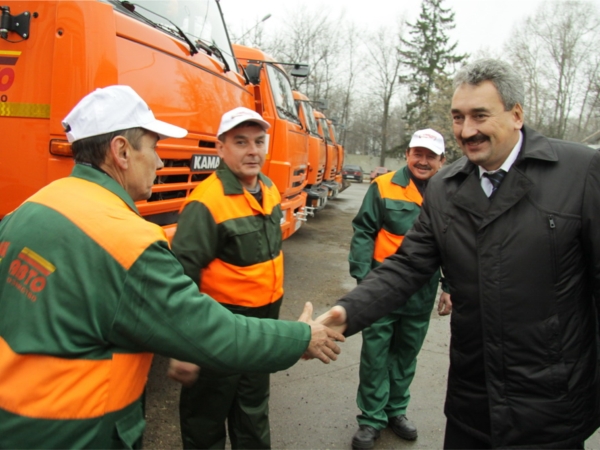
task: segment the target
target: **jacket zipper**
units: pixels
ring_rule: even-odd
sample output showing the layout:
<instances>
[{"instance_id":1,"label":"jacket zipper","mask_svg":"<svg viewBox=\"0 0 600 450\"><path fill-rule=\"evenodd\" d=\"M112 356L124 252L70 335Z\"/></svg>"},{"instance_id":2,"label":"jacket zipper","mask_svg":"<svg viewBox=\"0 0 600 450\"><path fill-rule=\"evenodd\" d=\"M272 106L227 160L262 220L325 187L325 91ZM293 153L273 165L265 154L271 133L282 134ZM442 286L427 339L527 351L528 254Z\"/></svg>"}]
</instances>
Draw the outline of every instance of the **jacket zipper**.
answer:
<instances>
[{"instance_id":1,"label":"jacket zipper","mask_svg":"<svg viewBox=\"0 0 600 450\"><path fill-rule=\"evenodd\" d=\"M555 230L556 228L556 224L552 215L548 215L548 220L550 231L549 235L550 237L551 264L552 270L553 281L556 285L558 277L558 271L556 255L557 255L556 248L556 234Z\"/></svg>"}]
</instances>

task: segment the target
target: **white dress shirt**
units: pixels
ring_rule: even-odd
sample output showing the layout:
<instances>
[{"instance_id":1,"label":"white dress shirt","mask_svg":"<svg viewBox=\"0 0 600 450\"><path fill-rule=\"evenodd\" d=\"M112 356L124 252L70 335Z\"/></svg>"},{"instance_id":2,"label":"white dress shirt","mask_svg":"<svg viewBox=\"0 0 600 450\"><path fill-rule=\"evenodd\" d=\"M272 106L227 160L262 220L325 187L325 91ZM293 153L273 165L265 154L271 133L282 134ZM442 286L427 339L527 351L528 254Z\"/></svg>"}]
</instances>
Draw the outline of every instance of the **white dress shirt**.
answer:
<instances>
[{"instance_id":1,"label":"white dress shirt","mask_svg":"<svg viewBox=\"0 0 600 450\"><path fill-rule=\"evenodd\" d=\"M495 173L500 170L509 171L516 159L520 151L522 145L523 139L523 134L521 130L519 133L519 139L515 146L507 158L498 170L488 171L479 165L479 174L481 186L484 192L488 197L492 194L493 190L493 186L491 182L488 178L483 176L484 173Z\"/></svg>"}]
</instances>

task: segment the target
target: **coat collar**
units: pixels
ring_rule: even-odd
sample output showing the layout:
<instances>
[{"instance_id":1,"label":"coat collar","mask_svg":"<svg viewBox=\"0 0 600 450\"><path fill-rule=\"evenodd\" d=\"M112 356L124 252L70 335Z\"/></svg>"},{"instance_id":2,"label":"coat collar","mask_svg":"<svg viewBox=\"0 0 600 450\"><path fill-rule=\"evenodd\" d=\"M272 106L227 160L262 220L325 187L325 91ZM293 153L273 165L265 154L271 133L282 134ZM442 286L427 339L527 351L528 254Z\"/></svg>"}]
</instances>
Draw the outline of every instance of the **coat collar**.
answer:
<instances>
[{"instance_id":1,"label":"coat collar","mask_svg":"<svg viewBox=\"0 0 600 450\"><path fill-rule=\"evenodd\" d=\"M550 140L525 125L522 130L524 135L523 143L519 156L506 176L500 188L494 197L493 201L487 198L481 187L477 166L469 161L466 157L461 158L449 167L442 176L446 179L455 178L464 178L451 200L456 206L480 218L479 228L483 228L512 207L524 197L536 184L525 174L526 160L541 160L551 162L558 162L558 155Z\"/></svg>"},{"instance_id":2,"label":"coat collar","mask_svg":"<svg viewBox=\"0 0 600 450\"><path fill-rule=\"evenodd\" d=\"M397 170L394 174L391 180L391 182L405 188L409 185L410 181L410 175L409 171L408 166L406 166L401 169Z\"/></svg>"},{"instance_id":3,"label":"coat collar","mask_svg":"<svg viewBox=\"0 0 600 450\"><path fill-rule=\"evenodd\" d=\"M83 179L97 184L108 190L117 196L134 212L139 215L140 214L133 200L122 186L105 172L83 164L75 164L75 165L70 176Z\"/></svg>"},{"instance_id":4,"label":"coat collar","mask_svg":"<svg viewBox=\"0 0 600 450\"><path fill-rule=\"evenodd\" d=\"M407 165L393 173L391 183L399 186L404 189L404 195L406 199L417 204L421 206L423 198L416 185L410 176L410 171Z\"/></svg>"}]
</instances>

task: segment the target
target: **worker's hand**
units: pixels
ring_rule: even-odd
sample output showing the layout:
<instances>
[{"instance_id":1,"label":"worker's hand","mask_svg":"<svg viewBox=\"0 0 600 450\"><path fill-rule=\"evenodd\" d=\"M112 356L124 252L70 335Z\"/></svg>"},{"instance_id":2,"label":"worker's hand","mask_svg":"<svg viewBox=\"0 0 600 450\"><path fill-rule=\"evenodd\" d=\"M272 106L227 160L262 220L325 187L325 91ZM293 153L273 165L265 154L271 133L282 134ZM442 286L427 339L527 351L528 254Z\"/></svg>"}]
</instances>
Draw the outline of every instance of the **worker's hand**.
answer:
<instances>
[{"instance_id":1,"label":"worker's hand","mask_svg":"<svg viewBox=\"0 0 600 450\"><path fill-rule=\"evenodd\" d=\"M198 377L200 371L200 367L192 363L185 362L174 359L171 359L167 375L170 378L180 383L185 387L189 387L194 384Z\"/></svg>"},{"instance_id":2,"label":"worker's hand","mask_svg":"<svg viewBox=\"0 0 600 450\"><path fill-rule=\"evenodd\" d=\"M442 292L439 299L438 306L438 314L441 316L449 315L452 311L452 305L450 293Z\"/></svg>"},{"instance_id":3,"label":"worker's hand","mask_svg":"<svg viewBox=\"0 0 600 450\"><path fill-rule=\"evenodd\" d=\"M345 308L341 306L333 306L330 310L318 317L315 321L324 325L339 333L343 333L347 327L347 316Z\"/></svg>"},{"instance_id":4,"label":"worker's hand","mask_svg":"<svg viewBox=\"0 0 600 450\"><path fill-rule=\"evenodd\" d=\"M336 360L341 351L336 341L344 342L345 338L342 334L333 330L322 324L312 320L313 308L312 303L307 302L301 315L298 321L309 324L311 328L311 341L302 358L307 359L319 358L323 363L328 363L332 360Z\"/></svg>"}]
</instances>

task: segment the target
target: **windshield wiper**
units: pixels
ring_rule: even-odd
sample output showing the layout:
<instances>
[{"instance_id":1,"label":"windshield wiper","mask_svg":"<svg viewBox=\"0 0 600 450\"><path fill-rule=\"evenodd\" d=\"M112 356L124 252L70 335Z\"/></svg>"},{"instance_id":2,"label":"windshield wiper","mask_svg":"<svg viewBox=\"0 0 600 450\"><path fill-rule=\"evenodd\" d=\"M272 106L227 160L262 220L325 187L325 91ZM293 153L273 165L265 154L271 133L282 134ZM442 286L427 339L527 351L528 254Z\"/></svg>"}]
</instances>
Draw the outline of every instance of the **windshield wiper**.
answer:
<instances>
[{"instance_id":1,"label":"windshield wiper","mask_svg":"<svg viewBox=\"0 0 600 450\"><path fill-rule=\"evenodd\" d=\"M296 123L298 120L298 118L293 114L283 107L278 105L277 107L276 105L276 109L288 118L291 119L293 119Z\"/></svg>"},{"instance_id":2,"label":"windshield wiper","mask_svg":"<svg viewBox=\"0 0 600 450\"><path fill-rule=\"evenodd\" d=\"M215 55L223 62L224 66L224 72L230 71L230 67L227 61L219 47L214 44L208 44L199 38L196 38L195 42L197 46L203 50L210 56Z\"/></svg>"},{"instance_id":3,"label":"windshield wiper","mask_svg":"<svg viewBox=\"0 0 600 450\"><path fill-rule=\"evenodd\" d=\"M168 18L161 15L145 7L127 0L124 0L120 2L127 10L135 14L142 19L147 22L156 27L164 30L176 35L178 35L185 40L189 47L190 55L192 56L198 53L198 51L196 47L184 32L172 21ZM136 11L136 8L140 8L153 14L169 22L174 28L174 29L167 25L157 23L149 19Z\"/></svg>"}]
</instances>

